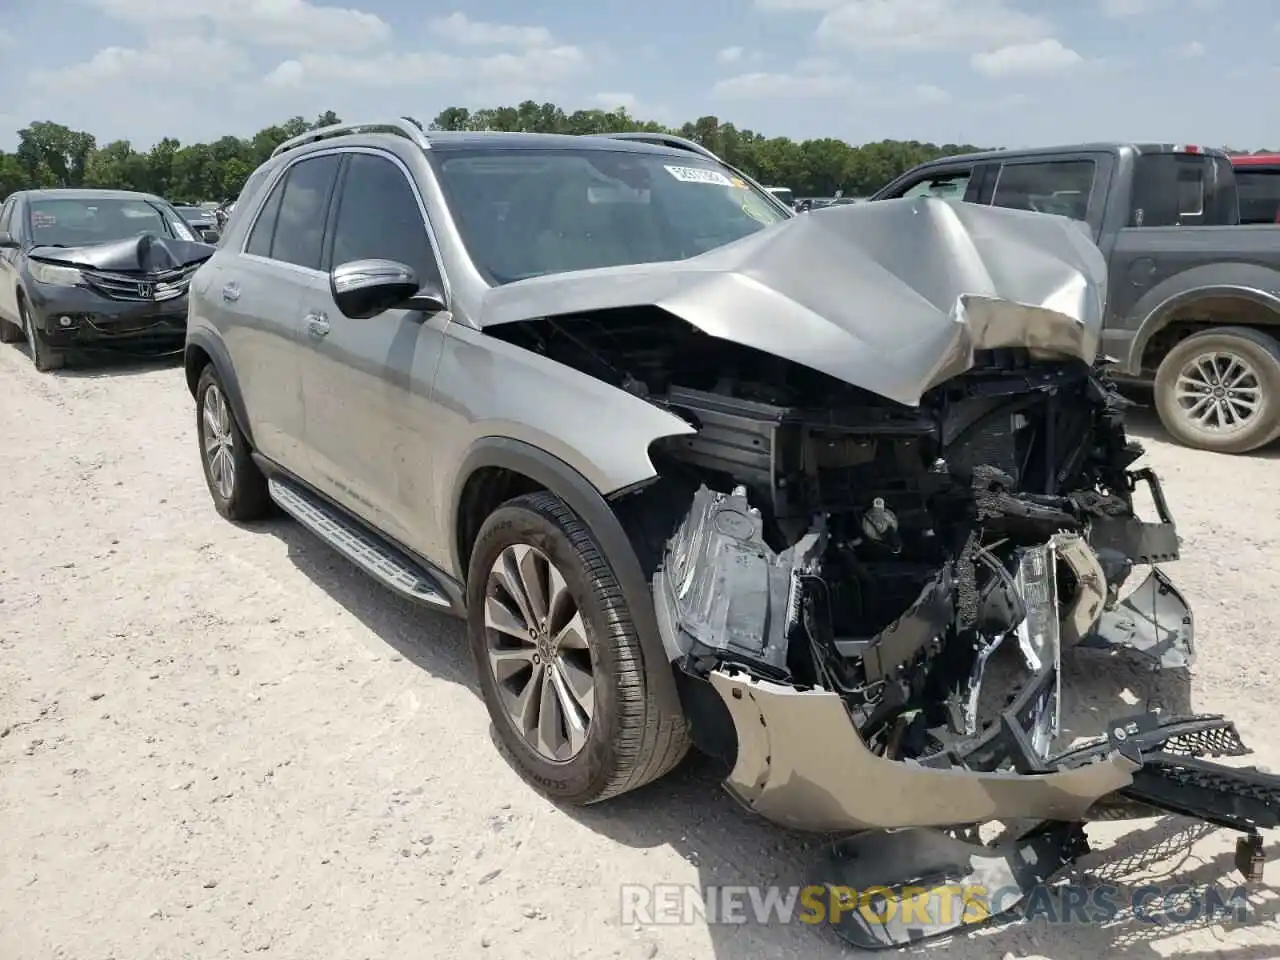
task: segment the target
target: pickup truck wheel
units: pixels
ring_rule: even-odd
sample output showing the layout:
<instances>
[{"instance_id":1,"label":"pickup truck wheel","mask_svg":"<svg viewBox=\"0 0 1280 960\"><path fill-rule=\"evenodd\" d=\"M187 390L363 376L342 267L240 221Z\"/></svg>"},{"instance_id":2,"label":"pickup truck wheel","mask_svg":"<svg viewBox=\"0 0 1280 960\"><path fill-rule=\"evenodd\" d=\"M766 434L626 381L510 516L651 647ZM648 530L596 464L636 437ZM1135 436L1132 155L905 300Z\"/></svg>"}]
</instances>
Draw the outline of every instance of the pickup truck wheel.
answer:
<instances>
[{"instance_id":1,"label":"pickup truck wheel","mask_svg":"<svg viewBox=\"0 0 1280 960\"><path fill-rule=\"evenodd\" d=\"M1250 328L1226 327L1204 331L1185 339L1170 350L1158 368L1155 384L1156 407L1163 425L1178 442L1189 447L1237 455L1261 447L1280 434L1280 341Z\"/></svg>"},{"instance_id":2,"label":"pickup truck wheel","mask_svg":"<svg viewBox=\"0 0 1280 960\"><path fill-rule=\"evenodd\" d=\"M25 302L19 298L18 306L23 333L28 343L29 353L35 368L38 372L50 372L64 367L66 358L64 353L53 350L44 342L35 329Z\"/></svg>"},{"instance_id":3,"label":"pickup truck wheel","mask_svg":"<svg viewBox=\"0 0 1280 960\"><path fill-rule=\"evenodd\" d=\"M647 689L641 642L618 583L591 531L557 496L542 492L512 499L491 514L481 528L470 559L467 582L468 634L482 693L501 746L523 778L556 800L587 805L632 790L669 772L689 750L684 716L665 714Z\"/></svg>"},{"instance_id":4,"label":"pickup truck wheel","mask_svg":"<svg viewBox=\"0 0 1280 960\"><path fill-rule=\"evenodd\" d=\"M210 494L217 512L228 520L243 522L262 519L273 514L273 503L268 493L266 479L253 461L248 442L235 420L224 388L213 365L209 364L203 370L197 384L196 395L197 432L203 469Z\"/></svg>"}]
</instances>

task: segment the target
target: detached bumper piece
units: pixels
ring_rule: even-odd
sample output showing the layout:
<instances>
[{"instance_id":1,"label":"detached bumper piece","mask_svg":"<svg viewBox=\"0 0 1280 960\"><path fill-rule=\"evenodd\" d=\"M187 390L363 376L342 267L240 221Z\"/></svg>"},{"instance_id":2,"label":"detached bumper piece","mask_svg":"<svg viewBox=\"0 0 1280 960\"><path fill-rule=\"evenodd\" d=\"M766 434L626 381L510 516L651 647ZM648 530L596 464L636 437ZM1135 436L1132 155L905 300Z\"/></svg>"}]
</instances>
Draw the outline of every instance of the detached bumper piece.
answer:
<instances>
[{"instance_id":1,"label":"detached bumper piece","mask_svg":"<svg viewBox=\"0 0 1280 960\"><path fill-rule=\"evenodd\" d=\"M1040 825L1018 838L993 846L963 840L938 831L917 829L862 834L834 844L817 868L813 881L827 890L827 922L842 939L862 950L897 948L982 924L1016 908L1035 888L1047 882L1090 850L1081 825L1060 822Z\"/></svg>"},{"instance_id":2,"label":"detached bumper piece","mask_svg":"<svg viewBox=\"0 0 1280 960\"><path fill-rule=\"evenodd\" d=\"M1016 908L1034 887L1048 883L1089 850L1082 823L1089 820L1168 813L1192 817L1242 833L1234 863L1248 882L1260 880L1264 859L1260 830L1280 827L1280 778L1255 769L1218 764L1210 758L1239 757L1250 753L1232 723L1219 716L1195 716L1163 720L1149 714L1113 721L1107 737L1060 755L1051 761L1059 773L1095 771L1099 763L1121 757L1134 767L1131 782L1101 797L1078 819L1049 818L1011 840L990 845L959 839L939 830L911 829L866 832L834 844L815 870L814 882L825 887L838 908L828 912L827 921L839 936L860 949L897 948L994 920ZM1011 807L1003 807L1006 816L1018 817Z\"/></svg>"}]
</instances>

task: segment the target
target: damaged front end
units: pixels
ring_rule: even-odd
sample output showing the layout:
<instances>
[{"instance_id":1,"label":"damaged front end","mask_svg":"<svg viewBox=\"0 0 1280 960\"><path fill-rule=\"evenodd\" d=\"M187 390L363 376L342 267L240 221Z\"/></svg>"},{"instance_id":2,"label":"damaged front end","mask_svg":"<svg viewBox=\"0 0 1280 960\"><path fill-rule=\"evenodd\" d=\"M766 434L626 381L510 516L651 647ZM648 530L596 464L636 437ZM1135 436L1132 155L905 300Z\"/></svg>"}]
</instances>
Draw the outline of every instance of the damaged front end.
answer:
<instances>
[{"instance_id":1,"label":"damaged front end","mask_svg":"<svg viewBox=\"0 0 1280 960\"><path fill-rule=\"evenodd\" d=\"M806 411L679 391L669 401L700 427L673 455L685 463L742 481L724 491L702 482L653 582L660 629L675 663L719 692L733 729L731 791L752 809L788 827L826 831L969 823L1011 816L1076 820L1099 798L1128 784L1136 765L1116 751L1071 771L1047 766L1059 725L1062 650L1073 646L1126 647L1162 666L1186 666L1192 658L1192 617L1183 599L1158 568L1122 600L1134 568L1177 558L1178 538L1155 475L1130 469L1142 450L1124 438L1118 395L1085 364L1001 364L992 363L935 389L918 410ZM1148 486L1160 516L1154 523L1136 518L1133 494Z\"/></svg>"}]
</instances>

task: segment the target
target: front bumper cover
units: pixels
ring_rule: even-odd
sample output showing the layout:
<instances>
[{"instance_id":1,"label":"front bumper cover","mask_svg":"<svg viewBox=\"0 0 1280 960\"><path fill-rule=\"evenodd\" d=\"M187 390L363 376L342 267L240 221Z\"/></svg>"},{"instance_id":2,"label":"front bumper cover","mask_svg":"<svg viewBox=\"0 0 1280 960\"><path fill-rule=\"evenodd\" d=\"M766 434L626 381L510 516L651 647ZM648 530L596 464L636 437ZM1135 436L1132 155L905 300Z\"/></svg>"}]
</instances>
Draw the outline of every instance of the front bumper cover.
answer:
<instances>
[{"instance_id":1,"label":"front bumper cover","mask_svg":"<svg viewBox=\"0 0 1280 960\"><path fill-rule=\"evenodd\" d=\"M728 707L738 736L738 758L725 783L731 794L753 811L778 824L796 829L827 832L984 822L1009 817L1066 820L1079 820L1099 799L1130 784L1140 765L1117 750L1097 761L1073 769L1033 774L946 769L882 758L869 751L858 734L840 697L831 691L807 690L716 670L709 680Z\"/></svg>"},{"instance_id":2,"label":"front bumper cover","mask_svg":"<svg viewBox=\"0 0 1280 960\"><path fill-rule=\"evenodd\" d=\"M133 301L113 300L81 287L55 287L35 284L29 298L31 322L37 333L50 347L60 350L115 347L132 350L181 345L185 336L188 312L187 294L165 301Z\"/></svg>"}]
</instances>

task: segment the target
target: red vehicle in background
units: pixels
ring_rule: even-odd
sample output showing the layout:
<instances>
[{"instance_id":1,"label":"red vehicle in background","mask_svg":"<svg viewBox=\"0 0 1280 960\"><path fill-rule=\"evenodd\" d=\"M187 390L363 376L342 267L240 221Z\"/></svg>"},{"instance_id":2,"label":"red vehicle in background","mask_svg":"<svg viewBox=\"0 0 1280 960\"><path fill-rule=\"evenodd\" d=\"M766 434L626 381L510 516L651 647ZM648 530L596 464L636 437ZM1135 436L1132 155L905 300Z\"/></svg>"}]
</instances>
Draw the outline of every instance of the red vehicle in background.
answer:
<instances>
[{"instance_id":1,"label":"red vehicle in background","mask_svg":"<svg viewBox=\"0 0 1280 960\"><path fill-rule=\"evenodd\" d=\"M1240 218L1241 224L1280 223L1280 153L1236 155L1230 157L1238 187Z\"/></svg>"}]
</instances>

